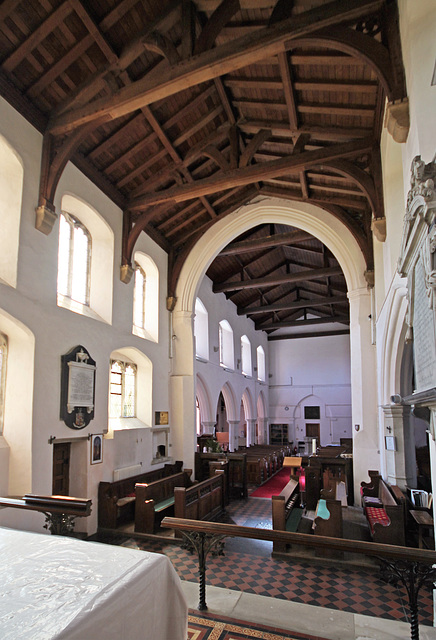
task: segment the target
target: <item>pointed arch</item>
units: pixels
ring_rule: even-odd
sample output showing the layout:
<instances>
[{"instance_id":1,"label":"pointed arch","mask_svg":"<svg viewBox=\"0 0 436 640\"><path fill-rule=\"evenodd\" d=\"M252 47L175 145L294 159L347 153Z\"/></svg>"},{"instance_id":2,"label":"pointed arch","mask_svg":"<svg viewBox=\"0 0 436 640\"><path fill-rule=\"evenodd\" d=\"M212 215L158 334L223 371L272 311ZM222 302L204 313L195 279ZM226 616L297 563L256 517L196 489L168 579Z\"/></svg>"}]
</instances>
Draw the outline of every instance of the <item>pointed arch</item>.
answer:
<instances>
[{"instance_id":1,"label":"pointed arch","mask_svg":"<svg viewBox=\"0 0 436 640\"><path fill-rule=\"evenodd\" d=\"M187 257L180 272L176 295L177 299L176 310L188 311L193 309L196 294L202 277L214 258L226 245L248 229L267 222L290 225L306 231L316 237L332 251L342 268L349 290L361 289L367 286L364 276L366 265L361 249L349 229L333 215L314 205L307 203L294 203L276 198L267 198L260 202L247 205L220 220L204 233Z\"/></svg>"},{"instance_id":2,"label":"pointed arch","mask_svg":"<svg viewBox=\"0 0 436 640\"><path fill-rule=\"evenodd\" d=\"M214 412L212 410L212 406L210 398L210 394L207 385L205 381L201 375L197 373L196 378L196 396L198 399L200 408L201 422L211 422L215 420Z\"/></svg>"},{"instance_id":3,"label":"pointed arch","mask_svg":"<svg viewBox=\"0 0 436 640\"><path fill-rule=\"evenodd\" d=\"M234 421L239 420L239 405L236 401L236 396L234 391L232 387L228 381L223 386L221 390L222 395L223 395L226 407L227 420Z\"/></svg>"},{"instance_id":4,"label":"pointed arch","mask_svg":"<svg viewBox=\"0 0 436 640\"><path fill-rule=\"evenodd\" d=\"M260 419L264 419L267 417L266 406L266 402L264 392L261 390L259 393L257 400L256 406L257 410L257 418Z\"/></svg>"},{"instance_id":5,"label":"pointed arch","mask_svg":"<svg viewBox=\"0 0 436 640\"><path fill-rule=\"evenodd\" d=\"M249 420L254 419L255 415L254 414L253 402L252 395L250 389L246 387L242 395L242 402L245 416L245 420Z\"/></svg>"}]
</instances>

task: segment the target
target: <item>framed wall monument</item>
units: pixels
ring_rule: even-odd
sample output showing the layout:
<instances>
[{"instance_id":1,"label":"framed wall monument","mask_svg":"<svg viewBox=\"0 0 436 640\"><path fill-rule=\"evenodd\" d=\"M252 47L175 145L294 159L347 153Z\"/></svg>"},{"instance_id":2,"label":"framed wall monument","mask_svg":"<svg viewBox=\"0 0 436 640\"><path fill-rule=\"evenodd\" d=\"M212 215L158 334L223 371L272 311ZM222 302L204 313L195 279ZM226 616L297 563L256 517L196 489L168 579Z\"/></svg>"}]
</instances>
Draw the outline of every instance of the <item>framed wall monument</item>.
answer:
<instances>
[{"instance_id":1,"label":"framed wall monument","mask_svg":"<svg viewBox=\"0 0 436 640\"><path fill-rule=\"evenodd\" d=\"M91 357L88 351L80 344L61 357L61 396L60 417L69 428L80 430L87 426L94 417L95 393L95 381L96 363Z\"/></svg>"}]
</instances>

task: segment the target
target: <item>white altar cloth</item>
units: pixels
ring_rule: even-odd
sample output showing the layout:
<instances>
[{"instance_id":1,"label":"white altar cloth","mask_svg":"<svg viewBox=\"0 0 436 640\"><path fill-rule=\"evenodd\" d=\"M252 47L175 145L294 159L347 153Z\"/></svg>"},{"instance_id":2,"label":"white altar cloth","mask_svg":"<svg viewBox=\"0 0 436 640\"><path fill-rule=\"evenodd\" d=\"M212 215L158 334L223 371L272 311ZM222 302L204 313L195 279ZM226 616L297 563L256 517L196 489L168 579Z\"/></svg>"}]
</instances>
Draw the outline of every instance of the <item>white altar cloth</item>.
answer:
<instances>
[{"instance_id":1,"label":"white altar cloth","mask_svg":"<svg viewBox=\"0 0 436 640\"><path fill-rule=\"evenodd\" d=\"M187 640L187 604L181 589L180 580L167 556L137 550L84 541L66 537L51 536L0 528L1 579L0 596L0 639L6 640Z\"/></svg>"}]
</instances>

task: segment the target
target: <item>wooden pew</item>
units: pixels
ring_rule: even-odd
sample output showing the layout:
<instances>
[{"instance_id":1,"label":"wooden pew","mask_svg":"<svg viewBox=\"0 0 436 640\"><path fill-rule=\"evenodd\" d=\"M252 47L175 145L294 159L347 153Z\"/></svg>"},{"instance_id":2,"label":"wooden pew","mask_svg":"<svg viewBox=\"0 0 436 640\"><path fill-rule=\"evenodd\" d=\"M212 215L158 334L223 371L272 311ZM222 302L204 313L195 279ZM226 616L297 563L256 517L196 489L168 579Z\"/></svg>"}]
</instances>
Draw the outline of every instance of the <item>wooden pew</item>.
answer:
<instances>
[{"instance_id":1,"label":"wooden pew","mask_svg":"<svg viewBox=\"0 0 436 640\"><path fill-rule=\"evenodd\" d=\"M296 531L302 515L303 511L300 507L300 501L299 484L298 480L291 478L280 494L272 497L272 522L273 530L278 530L292 532ZM286 552L286 544L281 542L273 542L273 552Z\"/></svg>"},{"instance_id":2,"label":"wooden pew","mask_svg":"<svg viewBox=\"0 0 436 640\"><path fill-rule=\"evenodd\" d=\"M225 497L224 484L225 472L221 470L216 470L214 476L188 488L184 487L175 487L174 492L174 517L199 520L214 520L225 512ZM180 531L177 535L182 537Z\"/></svg>"},{"instance_id":3,"label":"wooden pew","mask_svg":"<svg viewBox=\"0 0 436 640\"><path fill-rule=\"evenodd\" d=\"M380 475L372 474L370 483L361 483L361 491L363 507L365 515L368 521L371 536L374 542L385 544L391 544L405 546L406 501L404 496L398 487L389 485Z\"/></svg>"},{"instance_id":4,"label":"wooden pew","mask_svg":"<svg viewBox=\"0 0 436 640\"><path fill-rule=\"evenodd\" d=\"M121 524L134 520L135 502L135 485L138 483L149 483L182 471L183 461L177 461L174 463L166 463L164 467L127 478L113 482L100 482L98 492L98 524L99 528L109 528L114 529Z\"/></svg>"},{"instance_id":5,"label":"wooden pew","mask_svg":"<svg viewBox=\"0 0 436 640\"><path fill-rule=\"evenodd\" d=\"M318 503L314 520L312 526L312 532L316 535L328 537L343 538L343 532L342 505L340 500L333 500L321 498ZM316 555L320 557L339 558L344 554L340 552L322 549L316 549Z\"/></svg>"},{"instance_id":6,"label":"wooden pew","mask_svg":"<svg viewBox=\"0 0 436 640\"><path fill-rule=\"evenodd\" d=\"M136 498L135 503L135 532L142 533L153 533L162 518L166 515L171 515L167 510L172 510L175 501L174 492L176 487L189 487L191 483L190 477L193 471L189 469L185 469L183 472L168 476L149 484L137 483L135 487Z\"/></svg>"}]
</instances>

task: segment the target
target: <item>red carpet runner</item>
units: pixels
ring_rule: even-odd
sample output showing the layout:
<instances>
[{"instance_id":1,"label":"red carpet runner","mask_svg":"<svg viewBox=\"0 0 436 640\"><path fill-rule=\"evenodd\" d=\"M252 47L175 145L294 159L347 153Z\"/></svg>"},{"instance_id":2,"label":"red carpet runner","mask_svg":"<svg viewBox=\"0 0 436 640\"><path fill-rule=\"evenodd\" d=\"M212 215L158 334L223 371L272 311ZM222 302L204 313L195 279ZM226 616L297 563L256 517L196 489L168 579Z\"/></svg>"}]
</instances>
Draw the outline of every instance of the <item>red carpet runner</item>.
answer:
<instances>
[{"instance_id":1,"label":"red carpet runner","mask_svg":"<svg viewBox=\"0 0 436 640\"><path fill-rule=\"evenodd\" d=\"M247 639L290 640L324 640L318 636L312 636L279 629L232 619L198 612L190 610L188 618L188 640L243 640Z\"/></svg>"},{"instance_id":2,"label":"red carpet runner","mask_svg":"<svg viewBox=\"0 0 436 640\"><path fill-rule=\"evenodd\" d=\"M278 495L286 485L290 478L291 469L288 467L282 467L282 469L278 472L269 480L265 483L259 487L252 493L251 492L250 497L265 498L271 498L272 495Z\"/></svg>"}]
</instances>

